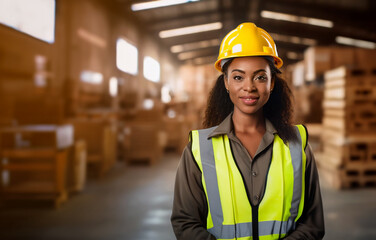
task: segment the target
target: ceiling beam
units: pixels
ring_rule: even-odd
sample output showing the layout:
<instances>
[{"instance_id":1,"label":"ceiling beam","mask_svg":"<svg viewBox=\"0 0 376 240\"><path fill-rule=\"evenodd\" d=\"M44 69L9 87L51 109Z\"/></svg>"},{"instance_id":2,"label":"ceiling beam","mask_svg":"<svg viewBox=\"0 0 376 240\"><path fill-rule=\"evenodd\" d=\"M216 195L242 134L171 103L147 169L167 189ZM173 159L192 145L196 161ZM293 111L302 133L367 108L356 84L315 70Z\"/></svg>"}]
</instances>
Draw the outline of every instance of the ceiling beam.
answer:
<instances>
[{"instance_id":1,"label":"ceiling beam","mask_svg":"<svg viewBox=\"0 0 376 240\"><path fill-rule=\"evenodd\" d=\"M325 45L333 43L336 35L331 29L314 26L302 24L283 21L279 21L271 19L267 19L263 18L265 19L260 19L258 27L265 29L269 33L273 33L285 35L290 36L295 36L303 38L307 38L317 40L319 45Z\"/></svg>"},{"instance_id":2,"label":"ceiling beam","mask_svg":"<svg viewBox=\"0 0 376 240\"><path fill-rule=\"evenodd\" d=\"M299 15L310 17L319 18L335 21L353 23L351 24L357 25L360 23L375 22L374 14L371 8L361 10L354 8L350 9L342 8L337 6L331 5L315 2L295 1L287 0L267 0L264 5L264 9L274 11Z\"/></svg>"},{"instance_id":3,"label":"ceiling beam","mask_svg":"<svg viewBox=\"0 0 376 240\"><path fill-rule=\"evenodd\" d=\"M331 30L334 35L343 35L372 41L376 41L376 31L375 33L376 19L374 13L369 7L367 11L363 11L355 9L345 9L334 6L296 1L293 2L284 0L266 0L262 10L272 11L302 16L322 19L329 20L334 22L334 26Z\"/></svg>"}]
</instances>

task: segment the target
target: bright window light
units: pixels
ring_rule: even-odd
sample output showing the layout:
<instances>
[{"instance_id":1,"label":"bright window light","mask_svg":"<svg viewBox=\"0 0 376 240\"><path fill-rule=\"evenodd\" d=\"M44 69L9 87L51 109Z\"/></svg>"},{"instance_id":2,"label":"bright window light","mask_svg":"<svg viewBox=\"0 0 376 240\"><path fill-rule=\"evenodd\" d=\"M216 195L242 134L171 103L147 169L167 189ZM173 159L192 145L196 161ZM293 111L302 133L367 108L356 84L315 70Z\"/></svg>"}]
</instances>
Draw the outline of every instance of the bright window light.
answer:
<instances>
[{"instance_id":1,"label":"bright window light","mask_svg":"<svg viewBox=\"0 0 376 240\"><path fill-rule=\"evenodd\" d=\"M319 19L293 15L292 14L280 13L278 12L266 11L265 10L261 12L261 16L265 18L269 18L271 19L287 21L301 23L312 25L329 28L333 28L333 22L328 20Z\"/></svg>"},{"instance_id":2,"label":"bright window light","mask_svg":"<svg viewBox=\"0 0 376 240\"><path fill-rule=\"evenodd\" d=\"M138 71L138 51L136 47L128 42L121 38L120 37L117 41L116 54L116 62L117 68L124 72L134 75L137 75Z\"/></svg>"},{"instance_id":3,"label":"bright window light","mask_svg":"<svg viewBox=\"0 0 376 240\"><path fill-rule=\"evenodd\" d=\"M172 98L171 100L171 94L170 96L171 91L170 87L168 85L164 85L161 90L161 99L163 103L167 103L171 102Z\"/></svg>"},{"instance_id":4,"label":"bright window light","mask_svg":"<svg viewBox=\"0 0 376 240\"><path fill-rule=\"evenodd\" d=\"M19 31L23 32L43 41L50 43L54 43L55 21L55 0L32 0L34 1L26 0L0 0L0 23L4 24Z\"/></svg>"},{"instance_id":5,"label":"bright window light","mask_svg":"<svg viewBox=\"0 0 376 240\"><path fill-rule=\"evenodd\" d=\"M192 26L174 29L161 31L159 34L160 38L166 38L178 36L185 35L202 32L217 30L222 28L222 23L220 22L215 22L213 23L205 24Z\"/></svg>"},{"instance_id":6,"label":"bright window light","mask_svg":"<svg viewBox=\"0 0 376 240\"><path fill-rule=\"evenodd\" d=\"M176 53L198 49L210 47L219 46L220 44L220 40L218 39L211 39L213 40L208 40L197 42L190 43L179 45L175 45L170 48L171 52Z\"/></svg>"},{"instance_id":7,"label":"bright window light","mask_svg":"<svg viewBox=\"0 0 376 240\"><path fill-rule=\"evenodd\" d=\"M111 77L109 81L109 92L110 96L115 97L117 96L118 92L118 79L115 77Z\"/></svg>"},{"instance_id":8,"label":"bright window light","mask_svg":"<svg viewBox=\"0 0 376 240\"><path fill-rule=\"evenodd\" d=\"M144 77L149 80L155 82L159 82L160 80L160 66L159 62L152 58L148 56L147 55L144 59L144 67L143 69Z\"/></svg>"},{"instance_id":9,"label":"bright window light","mask_svg":"<svg viewBox=\"0 0 376 240\"><path fill-rule=\"evenodd\" d=\"M367 41L356 39L341 36L337 36L336 39L336 41L337 43L347 45L354 46L362 48L372 49L376 49L376 43L374 42Z\"/></svg>"},{"instance_id":10,"label":"bright window light","mask_svg":"<svg viewBox=\"0 0 376 240\"><path fill-rule=\"evenodd\" d=\"M154 101L151 99L144 99L143 104L143 109L148 110L149 110L153 109L154 105Z\"/></svg>"},{"instance_id":11,"label":"bright window light","mask_svg":"<svg viewBox=\"0 0 376 240\"><path fill-rule=\"evenodd\" d=\"M169 6L174 5L182 4L192 2L196 2L200 0L156 0L158 1L153 1L137 3L131 5L132 12L133 11L138 11L156 8Z\"/></svg>"},{"instance_id":12,"label":"bright window light","mask_svg":"<svg viewBox=\"0 0 376 240\"><path fill-rule=\"evenodd\" d=\"M103 75L100 73L92 71L84 70L83 72L82 70L80 77L81 81L88 83L95 84L101 84L103 81Z\"/></svg>"}]
</instances>

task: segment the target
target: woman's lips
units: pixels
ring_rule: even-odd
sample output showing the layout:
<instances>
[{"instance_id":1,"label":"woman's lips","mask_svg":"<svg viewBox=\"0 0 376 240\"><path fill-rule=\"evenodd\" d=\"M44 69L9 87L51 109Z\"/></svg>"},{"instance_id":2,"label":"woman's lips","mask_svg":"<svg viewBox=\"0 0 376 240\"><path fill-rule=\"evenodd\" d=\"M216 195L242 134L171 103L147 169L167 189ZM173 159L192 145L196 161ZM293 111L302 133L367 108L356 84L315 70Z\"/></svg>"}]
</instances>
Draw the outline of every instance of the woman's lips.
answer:
<instances>
[{"instance_id":1,"label":"woman's lips","mask_svg":"<svg viewBox=\"0 0 376 240\"><path fill-rule=\"evenodd\" d=\"M247 96L245 97L241 97L242 102L247 105L252 105L256 104L259 98L257 97L251 96Z\"/></svg>"}]
</instances>

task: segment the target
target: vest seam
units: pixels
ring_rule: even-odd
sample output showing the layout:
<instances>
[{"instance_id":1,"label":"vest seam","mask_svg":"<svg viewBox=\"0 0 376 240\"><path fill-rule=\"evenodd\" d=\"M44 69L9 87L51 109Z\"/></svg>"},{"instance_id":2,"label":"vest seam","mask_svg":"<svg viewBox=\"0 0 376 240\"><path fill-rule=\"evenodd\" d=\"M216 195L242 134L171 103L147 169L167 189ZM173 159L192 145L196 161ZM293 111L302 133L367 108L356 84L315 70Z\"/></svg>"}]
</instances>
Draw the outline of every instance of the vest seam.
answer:
<instances>
[{"instance_id":1,"label":"vest seam","mask_svg":"<svg viewBox=\"0 0 376 240\"><path fill-rule=\"evenodd\" d=\"M259 240L259 223L258 216L259 208L259 204L255 206L254 207L251 203L252 213L252 228L253 240Z\"/></svg>"}]
</instances>

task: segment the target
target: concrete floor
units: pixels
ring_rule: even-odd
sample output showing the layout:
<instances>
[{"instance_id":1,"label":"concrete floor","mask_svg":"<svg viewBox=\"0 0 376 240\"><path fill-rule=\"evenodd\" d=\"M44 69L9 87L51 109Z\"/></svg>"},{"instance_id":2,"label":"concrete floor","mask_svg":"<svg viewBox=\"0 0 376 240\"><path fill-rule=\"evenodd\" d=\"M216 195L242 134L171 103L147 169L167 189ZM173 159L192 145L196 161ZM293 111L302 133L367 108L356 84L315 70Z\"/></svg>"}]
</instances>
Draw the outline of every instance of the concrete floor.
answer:
<instances>
[{"instance_id":1,"label":"concrete floor","mask_svg":"<svg viewBox=\"0 0 376 240\"><path fill-rule=\"evenodd\" d=\"M153 166L138 165L126 166L120 163L102 180L90 180L83 192L72 197L57 210L43 203L35 203L27 205L23 203L7 204L0 205L0 240L16 239L39 240L45 239L52 240L66 239L73 240L77 239L84 240L103 240L107 239L116 240L166 240L175 239L169 220L171 212L174 178L180 155L170 153L165 155L161 162ZM376 226L374 217L376 213L376 188L360 189L355 189L344 191L333 190L325 186L325 182L322 181L322 193L325 210L326 226L326 240L369 240L376 239Z\"/></svg>"}]
</instances>

